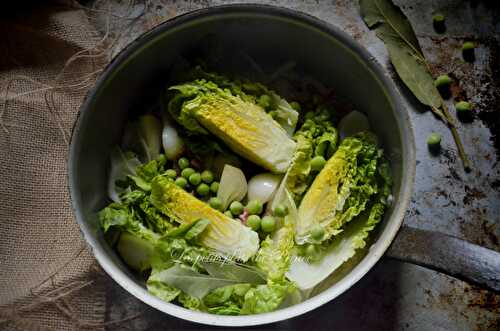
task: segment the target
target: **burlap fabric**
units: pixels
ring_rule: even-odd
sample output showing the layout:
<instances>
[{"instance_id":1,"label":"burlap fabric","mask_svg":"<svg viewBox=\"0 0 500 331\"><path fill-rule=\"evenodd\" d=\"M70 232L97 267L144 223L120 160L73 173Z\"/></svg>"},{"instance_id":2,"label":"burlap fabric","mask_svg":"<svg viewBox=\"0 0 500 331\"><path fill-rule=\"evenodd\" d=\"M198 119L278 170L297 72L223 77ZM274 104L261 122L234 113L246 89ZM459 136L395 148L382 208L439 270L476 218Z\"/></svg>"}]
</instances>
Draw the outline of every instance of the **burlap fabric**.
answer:
<instances>
[{"instance_id":1,"label":"burlap fabric","mask_svg":"<svg viewBox=\"0 0 500 331\"><path fill-rule=\"evenodd\" d=\"M66 165L70 135L81 101L107 60L105 41L94 29L85 10L71 6L45 2L42 8L33 8L2 15L0 22L0 123L0 329L30 330L35 329L68 330L103 327L105 308L103 284L93 258L87 249L72 214L67 186Z\"/></svg>"}]
</instances>

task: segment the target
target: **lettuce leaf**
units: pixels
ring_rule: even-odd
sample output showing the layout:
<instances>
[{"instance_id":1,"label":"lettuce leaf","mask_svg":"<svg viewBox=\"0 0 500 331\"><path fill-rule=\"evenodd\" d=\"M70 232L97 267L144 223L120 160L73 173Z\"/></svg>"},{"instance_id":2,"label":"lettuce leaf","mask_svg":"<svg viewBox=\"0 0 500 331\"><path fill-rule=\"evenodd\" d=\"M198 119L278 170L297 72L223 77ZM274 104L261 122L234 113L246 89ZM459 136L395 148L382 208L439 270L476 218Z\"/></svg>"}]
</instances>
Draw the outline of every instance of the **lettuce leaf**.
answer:
<instances>
[{"instance_id":1,"label":"lettuce leaf","mask_svg":"<svg viewBox=\"0 0 500 331\"><path fill-rule=\"evenodd\" d=\"M387 161L382 159L376 171L377 175L376 178L379 188L378 193L370 201L367 207L360 215L355 217L352 221L343 227L342 232L331 240L325 242L321 245L321 249L317 251L319 256L312 258L316 262L310 263L303 259L294 259L286 276L297 284L300 289L305 290L310 290L325 279L355 255L358 250L365 248L370 233L375 227L382 220L385 210L389 204L389 196L391 192L392 181Z\"/></svg>"},{"instance_id":2,"label":"lettuce leaf","mask_svg":"<svg viewBox=\"0 0 500 331\"><path fill-rule=\"evenodd\" d=\"M297 212L295 204L290 194L283 185L280 185L271 204L272 209L278 204L283 204L289 209L289 214L279 221L283 224L278 230L261 242L261 247L258 252L255 260L258 267L267 274L268 279L275 281L282 280L286 272L289 268L291 260L293 247L294 247L295 225L297 221Z\"/></svg>"},{"instance_id":3,"label":"lettuce leaf","mask_svg":"<svg viewBox=\"0 0 500 331\"><path fill-rule=\"evenodd\" d=\"M314 149L314 144L313 146L314 139L311 133L307 131L300 131L295 134L294 138L296 141L297 145L290 168L288 170L285 176L286 187L293 196L296 203L300 202L303 195L312 181L309 177L311 173L310 161L311 161Z\"/></svg>"},{"instance_id":4,"label":"lettuce leaf","mask_svg":"<svg viewBox=\"0 0 500 331\"><path fill-rule=\"evenodd\" d=\"M279 173L285 172L290 163L295 146L295 142L289 138L285 130L275 121L259 106L249 98L243 98L241 94L233 94L230 89L223 89L213 82L199 79L192 82L170 87L169 89L174 95L170 101L168 107L169 112L185 129L195 134L204 134L211 133L220 139L232 150L236 153L271 171Z\"/></svg>"},{"instance_id":5,"label":"lettuce leaf","mask_svg":"<svg viewBox=\"0 0 500 331\"><path fill-rule=\"evenodd\" d=\"M207 307L208 312L223 315L242 315L264 313L276 310L291 293L295 292L295 285L285 280L284 281L271 283L264 285L238 284L227 286L213 290L203 298L203 304Z\"/></svg>"},{"instance_id":6,"label":"lettuce leaf","mask_svg":"<svg viewBox=\"0 0 500 331\"><path fill-rule=\"evenodd\" d=\"M237 281L225 278L219 278L197 272L189 268L176 263L175 265L170 268L156 272L149 277L148 282L159 282L180 290L184 293L196 298L201 299L212 290L221 287L237 283Z\"/></svg>"},{"instance_id":7,"label":"lettuce leaf","mask_svg":"<svg viewBox=\"0 0 500 331\"><path fill-rule=\"evenodd\" d=\"M286 174L286 186L288 190L292 195L296 203L299 204L305 192L311 184L315 176L311 171L310 162L314 156L321 156L327 159L333 154L337 147L338 139L338 135L337 131L327 116L314 116L314 113L310 112L301 128L295 133L294 138L297 144L292 161L291 165Z\"/></svg>"},{"instance_id":8,"label":"lettuce leaf","mask_svg":"<svg viewBox=\"0 0 500 331\"><path fill-rule=\"evenodd\" d=\"M128 232L148 241L155 242L160 236L146 227L138 218L136 211L131 207L125 204L116 203L112 203L99 212L99 218L104 232L107 232L111 227L118 228L119 230Z\"/></svg>"},{"instance_id":9,"label":"lettuce leaf","mask_svg":"<svg viewBox=\"0 0 500 331\"><path fill-rule=\"evenodd\" d=\"M178 296L181 292L180 290L170 286L160 281L152 280L148 279L146 286L148 291L155 296L163 300L164 301L169 302L173 300L178 297Z\"/></svg>"},{"instance_id":10,"label":"lettuce leaf","mask_svg":"<svg viewBox=\"0 0 500 331\"><path fill-rule=\"evenodd\" d=\"M250 284L237 284L235 285L231 285L219 288L212 291L203 298L204 305L208 308L208 312L215 314L224 315L241 315L241 309L244 303L245 295L253 286Z\"/></svg>"},{"instance_id":11,"label":"lettuce leaf","mask_svg":"<svg viewBox=\"0 0 500 331\"><path fill-rule=\"evenodd\" d=\"M343 141L336 152L328 161L304 196L299 208L299 221L297 225L297 234L296 239L298 243L311 242L309 232L312 227L319 225L324 228L326 234L322 240L326 240L340 233L343 226L366 209L367 204L378 191L378 184L376 178L376 171L383 152L376 147L375 140L371 134L366 133L347 138Z\"/></svg>"},{"instance_id":12,"label":"lettuce leaf","mask_svg":"<svg viewBox=\"0 0 500 331\"><path fill-rule=\"evenodd\" d=\"M285 281L282 282L272 283L264 285L259 285L246 292L241 310L241 314L255 314L264 313L276 310L287 296L295 291L295 284Z\"/></svg>"},{"instance_id":13,"label":"lettuce leaf","mask_svg":"<svg viewBox=\"0 0 500 331\"><path fill-rule=\"evenodd\" d=\"M127 232L122 232L119 239L117 246L117 250L128 266L135 270L142 271L140 272L147 270L151 268L152 258L154 254L154 244L149 241Z\"/></svg>"},{"instance_id":14,"label":"lettuce leaf","mask_svg":"<svg viewBox=\"0 0 500 331\"><path fill-rule=\"evenodd\" d=\"M345 227L344 231L339 235L321 251L320 256L314 259L317 262L309 263L302 259L294 259L287 274L288 278L296 283L301 290L308 290L313 288L336 270L344 263L355 255L356 251L365 247L369 234L381 220L383 216L385 208L385 204L377 202L372 205L370 209L358 217Z\"/></svg>"},{"instance_id":15,"label":"lettuce leaf","mask_svg":"<svg viewBox=\"0 0 500 331\"><path fill-rule=\"evenodd\" d=\"M158 175L152 182L152 187L151 200L152 204L171 219L182 224L188 224L203 218L210 220L210 224L200 237L199 242L204 246L215 250L221 253L246 261L256 253L259 246L259 242L257 233L235 220L212 208L207 204L185 191L167 178Z\"/></svg>"}]
</instances>

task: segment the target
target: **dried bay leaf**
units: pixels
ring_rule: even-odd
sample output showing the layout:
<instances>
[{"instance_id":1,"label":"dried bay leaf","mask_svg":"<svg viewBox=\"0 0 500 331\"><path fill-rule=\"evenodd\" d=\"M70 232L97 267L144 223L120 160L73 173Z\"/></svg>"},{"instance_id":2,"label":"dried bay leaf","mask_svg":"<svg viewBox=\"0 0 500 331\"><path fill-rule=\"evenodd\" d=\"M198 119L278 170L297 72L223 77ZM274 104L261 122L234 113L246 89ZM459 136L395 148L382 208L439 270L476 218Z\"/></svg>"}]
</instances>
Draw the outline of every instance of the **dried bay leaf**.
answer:
<instances>
[{"instance_id":1,"label":"dried bay leaf","mask_svg":"<svg viewBox=\"0 0 500 331\"><path fill-rule=\"evenodd\" d=\"M400 8L393 4L391 0L359 0L360 12L362 18L368 27L375 30L377 35L384 43L388 50L391 61L400 78L422 104L429 106L433 112L444 122L447 124L451 131L466 171L470 171L470 164L452 117L448 111L438 90L434 85L434 80L432 76L427 62L423 54L413 29L410 23Z\"/></svg>"}]
</instances>

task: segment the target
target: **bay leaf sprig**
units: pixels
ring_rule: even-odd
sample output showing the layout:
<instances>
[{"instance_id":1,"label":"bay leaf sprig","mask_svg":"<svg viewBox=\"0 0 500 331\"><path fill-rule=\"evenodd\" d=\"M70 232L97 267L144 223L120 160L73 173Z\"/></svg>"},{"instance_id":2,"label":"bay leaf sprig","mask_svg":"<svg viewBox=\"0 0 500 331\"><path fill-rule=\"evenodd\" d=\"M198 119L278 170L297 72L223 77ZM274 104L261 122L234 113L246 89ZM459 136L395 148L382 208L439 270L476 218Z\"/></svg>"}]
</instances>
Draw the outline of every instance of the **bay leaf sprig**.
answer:
<instances>
[{"instance_id":1,"label":"bay leaf sprig","mask_svg":"<svg viewBox=\"0 0 500 331\"><path fill-rule=\"evenodd\" d=\"M456 127L455 122L448 110L439 92L435 86L428 62L426 60L420 47L418 40L410 23L399 7L393 4L391 0L359 0L361 15L364 21L369 28L375 30L377 35L384 43L387 48L391 62L400 78L420 102L430 108L436 116L444 122L450 129L456 145L465 170L470 172L470 163L465 151Z\"/></svg>"}]
</instances>

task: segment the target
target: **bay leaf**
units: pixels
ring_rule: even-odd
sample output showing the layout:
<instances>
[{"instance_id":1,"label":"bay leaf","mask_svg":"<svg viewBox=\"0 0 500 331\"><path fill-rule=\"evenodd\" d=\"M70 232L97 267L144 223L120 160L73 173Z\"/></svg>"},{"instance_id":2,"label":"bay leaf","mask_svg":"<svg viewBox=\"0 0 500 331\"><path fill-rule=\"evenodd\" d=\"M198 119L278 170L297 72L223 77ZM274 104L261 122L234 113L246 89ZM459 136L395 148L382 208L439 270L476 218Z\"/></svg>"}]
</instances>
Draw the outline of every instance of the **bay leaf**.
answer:
<instances>
[{"instance_id":1,"label":"bay leaf","mask_svg":"<svg viewBox=\"0 0 500 331\"><path fill-rule=\"evenodd\" d=\"M266 284L266 276L258 269L254 267L249 266L242 264L238 264L231 261L204 261L200 263L210 275L214 277L220 278L224 278L236 281L240 283L259 284Z\"/></svg>"},{"instance_id":2,"label":"bay leaf","mask_svg":"<svg viewBox=\"0 0 500 331\"><path fill-rule=\"evenodd\" d=\"M418 40L410 23L399 7L395 6L391 0L360 0L360 9L362 18L371 29L375 27L379 24L386 24L403 40L414 49L417 54L421 57L423 57L421 49Z\"/></svg>"},{"instance_id":3,"label":"bay leaf","mask_svg":"<svg viewBox=\"0 0 500 331\"><path fill-rule=\"evenodd\" d=\"M429 73L426 64L420 58L415 56L413 50L408 45L392 35L390 30L385 27L381 27L377 31L377 35L383 40L387 48L392 63L400 78L422 104L429 106L436 115L446 123L447 119L439 108L442 106L442 99L438 91L434 85L434 79Z\"/></svg>"},{"instance_id":4,"label":"bay leaf","mask_svg":"<svg viewBox=\"0 0 500 331\"><path fill-rule=\"evenodd\" d=\"M443 102L440 94L434 85L434 80L429 70L415 34L411 25L399 8L393 4L390 0L359 0L361 15L368 27L375 30L377 35L384 43L388 50L391 61L400 78L422 104L429 106L438 117L445 122L449 121L440 109Z\"/></svg>"},{"instance_id":5,"label":"bay leaf","mask_svg":"<svg viewBox=\"0 0 500 331\"><path fill-rule=\"evenodd\" d=\"M236 280L225 278L220 278L209 275L202 274L186 267L177 264L167 269L152 274L148 280L148 282L158 282L163 283L173 288L178 289L187 294L200 299L204 297L208 293L213 290L220 287L241 283Z\"/></svg>"}]
</instances>

